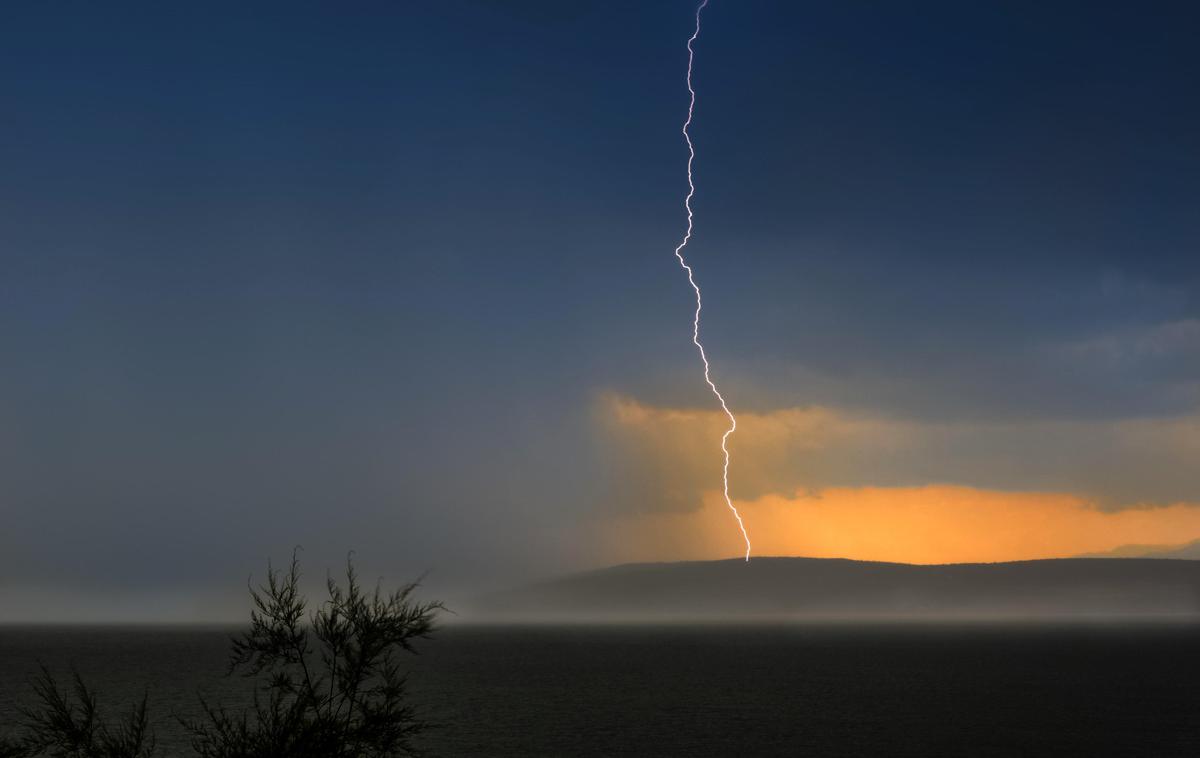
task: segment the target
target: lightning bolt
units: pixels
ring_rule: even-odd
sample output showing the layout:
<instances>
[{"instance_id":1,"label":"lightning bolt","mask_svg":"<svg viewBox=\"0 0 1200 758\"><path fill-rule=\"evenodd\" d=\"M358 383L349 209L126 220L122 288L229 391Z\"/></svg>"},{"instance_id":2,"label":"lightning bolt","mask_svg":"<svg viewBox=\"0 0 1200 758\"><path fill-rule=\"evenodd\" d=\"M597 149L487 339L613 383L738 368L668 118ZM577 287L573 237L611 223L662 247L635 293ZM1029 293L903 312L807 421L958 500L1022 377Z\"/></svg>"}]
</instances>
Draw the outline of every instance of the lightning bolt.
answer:
<instances>
[{"instance_id":1,"label":"lightning bolt","mask_svg":"<svg viewBox=\"0 0 1200 758\"><path fill-rule=\"evenodd\" d=\"M684 202L687 218L687 229L682 241L675 249L675 255L686 274L689 282L695 293L696 301L693 324L693 340L704 366L704 378L728 419L730 425L721 438L721 447L723 454L723 493L726 504L736 520L745 542L745 560L750 561L751 542L742 518L732 501L729 492L729 476L730 454L727 444L729 437L737 430L737 421L710 375L710 366L705 349L699 338L700 319L702 307L701 290L695 280L693 269L682 254L693 234L693 210L691 204L695 191L693 168L695 149L688 131L693 119L696 95L692 82L693 67L695 54L693 46L700 32L701 13L710 0L702 0L695 13L695 29L687 44L688 55L687 86L690 98L686 119L681 130L688 148L687 177L689 189Z\"/></svg>"}]
</instances>

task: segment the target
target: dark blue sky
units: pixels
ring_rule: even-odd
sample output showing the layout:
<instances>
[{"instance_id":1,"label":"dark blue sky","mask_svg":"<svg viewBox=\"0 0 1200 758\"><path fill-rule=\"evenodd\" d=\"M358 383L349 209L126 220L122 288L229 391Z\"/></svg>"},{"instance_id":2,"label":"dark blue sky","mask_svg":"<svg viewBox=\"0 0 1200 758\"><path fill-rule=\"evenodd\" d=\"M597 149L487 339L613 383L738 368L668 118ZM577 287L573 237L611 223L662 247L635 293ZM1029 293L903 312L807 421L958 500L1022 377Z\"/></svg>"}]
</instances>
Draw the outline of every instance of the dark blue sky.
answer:
<instances>
[{"instance_id":1,"label":"dark blue sky","mask_svg":"<svg viewBox=\"0 0 1200 758\"><path fill-rule=\"evenodd\" d=\"M9 9L0 36L4 128L0 146L0 444L1 572L19 587L222 587L299 542L323 559L356 547L370 565L393 574L430 569L453 582L575 565L595 558L578 531L609 475L593 424L595 396L611 391L666 407L709 404L688 339L691 297L670 253L682 232L684 71L691 2L491 2L330 4L27 4ZM1189 416L1197 404L1200 292L1200 50L1193 40L1200 14L1190 3L797 3L713 0L696 51L696 238L689 250L706 297L705 331L718 375L735 407L760 411L816 404L926 423L1087 422Z\"/></svg>"}]
</instances>

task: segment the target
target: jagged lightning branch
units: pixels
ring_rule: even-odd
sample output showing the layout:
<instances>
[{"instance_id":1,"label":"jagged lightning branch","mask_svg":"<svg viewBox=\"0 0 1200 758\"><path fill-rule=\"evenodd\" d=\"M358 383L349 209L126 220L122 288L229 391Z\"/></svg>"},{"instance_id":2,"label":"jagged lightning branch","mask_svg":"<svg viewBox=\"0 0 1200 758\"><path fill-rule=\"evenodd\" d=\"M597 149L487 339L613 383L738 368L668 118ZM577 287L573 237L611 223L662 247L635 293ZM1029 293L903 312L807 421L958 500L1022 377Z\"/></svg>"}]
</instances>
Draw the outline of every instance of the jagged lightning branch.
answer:
<instances>
[{"instance_id":1,"label":"jagged lightning branch","mask_svg":"<svg viewBox=\"0 0 1200 758\"><path fill-rule=\"evenodd\" d=\"M686 119L681 130L688 148L687 175L689 189L684 204L687 215L687 230L681 242L675 249L675 254L681 266L686 272L689 282L695 293L696 303L693 325L693 341L704 365L704 378L729 420L730 425L721 438L721 448L724 456L723 469L723 491L725 502L738 523L746 545L745 560L750 560L751 544L744 522L729 495L729 476L730 454L727 445L728 438L737 430L737 421L710 375L710 368L705 349L699 338L700 315L702 308L701 291L695 280L692 267L687 263L682 253L693 233L693 212L691 204L695 191L692 168L695 157L695 150L688 131L692 122L696 95L692 82L692 73L695 54L693 46L700 32L701 11L708 5L708 0L702 0L695 13L695 29L687 44L688 53L687 84L690 100Z\"/></svg>"}]
</instances>

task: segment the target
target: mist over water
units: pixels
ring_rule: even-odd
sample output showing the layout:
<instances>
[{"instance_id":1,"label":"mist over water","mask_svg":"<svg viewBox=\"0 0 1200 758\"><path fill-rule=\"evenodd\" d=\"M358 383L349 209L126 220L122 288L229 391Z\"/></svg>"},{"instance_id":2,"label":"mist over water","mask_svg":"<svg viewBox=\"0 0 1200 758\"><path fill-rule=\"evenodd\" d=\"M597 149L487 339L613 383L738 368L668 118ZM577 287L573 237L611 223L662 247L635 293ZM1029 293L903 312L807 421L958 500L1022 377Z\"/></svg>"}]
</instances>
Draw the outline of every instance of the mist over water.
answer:
<instances>
[{"instance_id":1,"label":"mist over water","mask_svg":"<svg viewBox=\"0 0 1200 758\"><path fill-rule=\"evenodd\" d=\"M1200 626L1193 623L911 623L884 624L519 626L447 626L410 659L412 696L441 727L422 740L432 755L857 755L1122 755L1195 756L1200 748L1200 720L1195 717L1198 685L1186 662L1200 656ZM103 707L133 700L148 686L166 755L186 755L187 740L170 715L196 716L196 689L236 706L248 702L252 690L247 680L223 678L230 629L207 627L0 627L0 726L6 729L30 690L24 681L40 658L60 672L71 661L100 689Z\"/></svg>"},{"instance_id":2,"label":"mist over water","mask_svg":"<svg viewBox=\"0 0 1200 758\"><path fill-rule=\"evenodd\" d=\"M630 564L573 574L481 598L472 608L484 617L508 621L729 621L1022 620L1174 618L1200 620L1200 562L1183 560L1065 559L986 564L917 565L835 559L757 558L747 564L739 560Z\"/></svg>"}]
</instances>

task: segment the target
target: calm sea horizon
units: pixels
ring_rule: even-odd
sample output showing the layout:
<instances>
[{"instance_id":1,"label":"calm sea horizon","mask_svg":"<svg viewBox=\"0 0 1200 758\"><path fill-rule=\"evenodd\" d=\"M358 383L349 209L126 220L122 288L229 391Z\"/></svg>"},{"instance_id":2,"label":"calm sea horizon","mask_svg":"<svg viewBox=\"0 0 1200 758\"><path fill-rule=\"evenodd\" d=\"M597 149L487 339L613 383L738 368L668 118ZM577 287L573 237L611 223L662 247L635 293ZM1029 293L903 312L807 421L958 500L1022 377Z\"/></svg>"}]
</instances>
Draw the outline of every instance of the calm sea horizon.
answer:
<instances>
[{"instance_id":1,"label":"calm sea horizon","mask_svg":"<svg viewBox=\"0 0 1200 758\"><path fill-rule=\"evenodd\" d=\"M881 624L638 625L500 626L458 624L444 627L409 660L411 698L437 726L419 741L431 755L947 755L1200 755L1200 685L1189 662L1200 659L1200 626L1193 623L1125 624L911 623ZM30 702L29 680L41 660L60 676L75 666L100 693L102 709L112 713L148 692L162 755L189 755L188 738L176 719L198 717L198 694L237 708L251 701L253 682L225 675L231 626L30 626L0 626L0 730L11 730L20 707Z\"/></svg>"}]
</instances>

